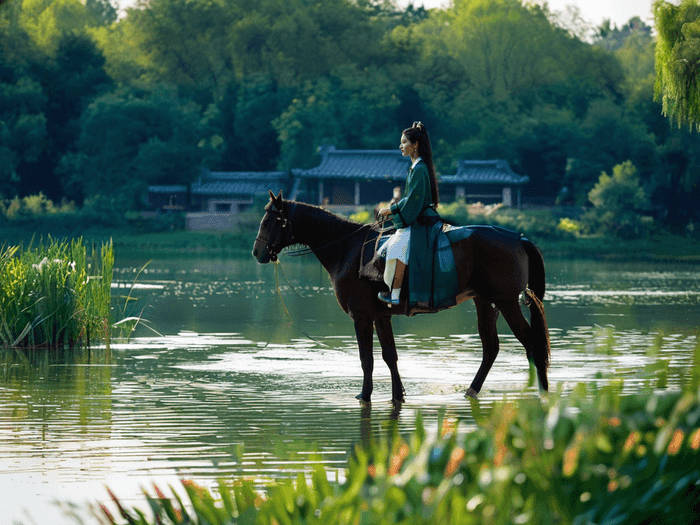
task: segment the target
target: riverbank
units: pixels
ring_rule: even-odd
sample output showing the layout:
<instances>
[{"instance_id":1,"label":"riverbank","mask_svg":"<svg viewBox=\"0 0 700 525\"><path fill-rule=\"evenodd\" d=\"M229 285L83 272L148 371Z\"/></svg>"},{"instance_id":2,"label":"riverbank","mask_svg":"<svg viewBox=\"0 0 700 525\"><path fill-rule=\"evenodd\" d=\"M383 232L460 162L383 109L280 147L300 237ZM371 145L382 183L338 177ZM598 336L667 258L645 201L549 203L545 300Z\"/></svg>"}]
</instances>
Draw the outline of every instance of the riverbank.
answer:
<instances>
[{"instance_id":1,"label":"riverbank","mask_svg":"<svg viewBox=\"0 0 700 525\"><path fill-rule=\"evenodd\" d=\"M98 246L111 239L118 257L137 257L141 256L165 258L175 256L197 257L201 256L246 257L250 255L256 232L250 228L224 232L195 231L191 232L178 230L159 232L131 232L120 229L96 229L67 234L48 230L38 231L5 228L0 231L0 243L11 245L35 243L50 236L55 239L69 239L82 237L86 245L94 244ZM555 238L528 234L529 238L539 246L546 258L569 258L611 260L655 261L689 263L700 263L700 242L693 238L668 234L660 234L641 239L626 240L612 237Z\"/></svg>"}]
</instances>

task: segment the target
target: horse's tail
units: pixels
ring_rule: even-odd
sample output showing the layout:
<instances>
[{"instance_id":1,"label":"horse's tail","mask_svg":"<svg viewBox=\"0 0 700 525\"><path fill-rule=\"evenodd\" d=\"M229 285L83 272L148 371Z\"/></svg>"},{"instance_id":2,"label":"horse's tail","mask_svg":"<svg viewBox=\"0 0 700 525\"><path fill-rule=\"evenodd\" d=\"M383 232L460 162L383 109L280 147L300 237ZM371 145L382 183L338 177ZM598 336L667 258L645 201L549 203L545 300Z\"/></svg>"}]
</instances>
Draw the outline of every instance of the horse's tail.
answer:
<instances>
[{"instance_id":1,"label":"horse's tail","mask_svg":"<svg viewBox=\"0 0 700 525\"><path fill-rule=\"evenodd\" d=\"M536 368L545 376L540 378L543 388L547 389L546 371L550 361L550 341L548 328L542 301L545 293L545 270L543 257L539 249L529 240L523 239L522 243L528 257L528 271L529 277L528 290L524 293L528 296L531 319L531 324L533 340L533 357Z\"/></svg>"}]
</instances>

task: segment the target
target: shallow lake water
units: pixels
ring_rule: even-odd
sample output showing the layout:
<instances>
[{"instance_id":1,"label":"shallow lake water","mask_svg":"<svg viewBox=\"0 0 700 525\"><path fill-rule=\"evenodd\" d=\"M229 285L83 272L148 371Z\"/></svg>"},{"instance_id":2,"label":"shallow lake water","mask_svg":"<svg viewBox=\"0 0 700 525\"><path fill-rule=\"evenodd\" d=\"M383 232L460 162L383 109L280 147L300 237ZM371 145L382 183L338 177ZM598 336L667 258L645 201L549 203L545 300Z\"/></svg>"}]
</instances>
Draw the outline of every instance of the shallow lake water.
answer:
<instances>
[{"instance_id":1,"label":"shallow lake water","mask_svg":"<svg viewBox=\"0 0 700 525\"><path fill-rule=\"evenodd\" d=\"M115 293L137 297L132 313L140 313L159 334L140 326L129 341L56 358L5 351L0 355L0 490L8 523L73 523L71 512L92 524L85 504L108 501L107 486L127 504L143 506L142 487L178 485L178 479L191 479L210 488L218 478L246 477L260 483L293 476L319 461L326 466L330 479L341 479L353 445L388 434L394 428L410 434L419 411L432 432L440 412L459 420L463 432L473 425L473 405L462 397L480 364L481 352L472 302L438 314L394 319L400 367L407 397L400 411L391 406L390 377L375 340L375 387L372 406L360 406L354 396L360 392L362 377L352 323L337 305L327 275L313 258L283 258L275 277L275 265L258 265L250 259L179 259L151 261L132 286L145 260L118 260L115 272ZM673 388L691 360L700 324L700 267L689 265L556 260L547 262L546 312L552 340L551 389L568 393L579 381L591 384L624 378L627 391L656 387L660 371L668 370L668 387ZM526 353L500 319L501 351L480 395L479 409L486 410L498 399L537 395L536 389L529 388Z\"/></svg>"}]
</instances>

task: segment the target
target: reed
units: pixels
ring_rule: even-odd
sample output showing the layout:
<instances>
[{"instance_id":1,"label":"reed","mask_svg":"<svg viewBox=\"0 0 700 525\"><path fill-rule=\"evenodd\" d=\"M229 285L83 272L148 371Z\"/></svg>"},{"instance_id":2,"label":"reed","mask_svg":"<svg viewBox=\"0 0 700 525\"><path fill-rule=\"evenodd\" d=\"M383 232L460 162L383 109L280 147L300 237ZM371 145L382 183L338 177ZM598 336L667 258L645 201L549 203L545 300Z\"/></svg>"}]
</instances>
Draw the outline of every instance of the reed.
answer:
<instances>
[{"instance_id":1,"label":"reed","mask_svg":"<svg viewBox=\"0 0 700 525\"><path fill-rule=\"evenodd\" d=\"M112 242L103 243L99 250L93 245L89 251L83 244L82 238L59 242L49 237L46 242L40 242L36 247L4 246L0 247L0 346L26 348L45 348L49 349L74 348L99 342L109 345L111 288L114 257Z\"/></svg>"}]
</instances>

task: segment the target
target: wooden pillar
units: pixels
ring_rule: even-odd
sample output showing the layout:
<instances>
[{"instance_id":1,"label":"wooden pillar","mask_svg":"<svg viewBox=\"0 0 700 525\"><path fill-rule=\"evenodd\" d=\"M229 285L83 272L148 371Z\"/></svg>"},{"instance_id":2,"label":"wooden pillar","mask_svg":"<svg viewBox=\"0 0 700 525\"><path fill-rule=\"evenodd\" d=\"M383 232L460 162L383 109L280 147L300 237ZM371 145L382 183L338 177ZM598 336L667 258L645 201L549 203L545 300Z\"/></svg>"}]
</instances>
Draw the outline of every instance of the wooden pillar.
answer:
<instances>
[{"instance_id":1,"label":"wooden pillar","mask_svg":"<svg viewBox=\"0 0 700 525\"><path fill-rule=\"evenodd\" d=\"M504 186L502 190L502 204L508 207L512 207L512 191L511 187L507 186Z\"/></svg>"}]
</instances>

